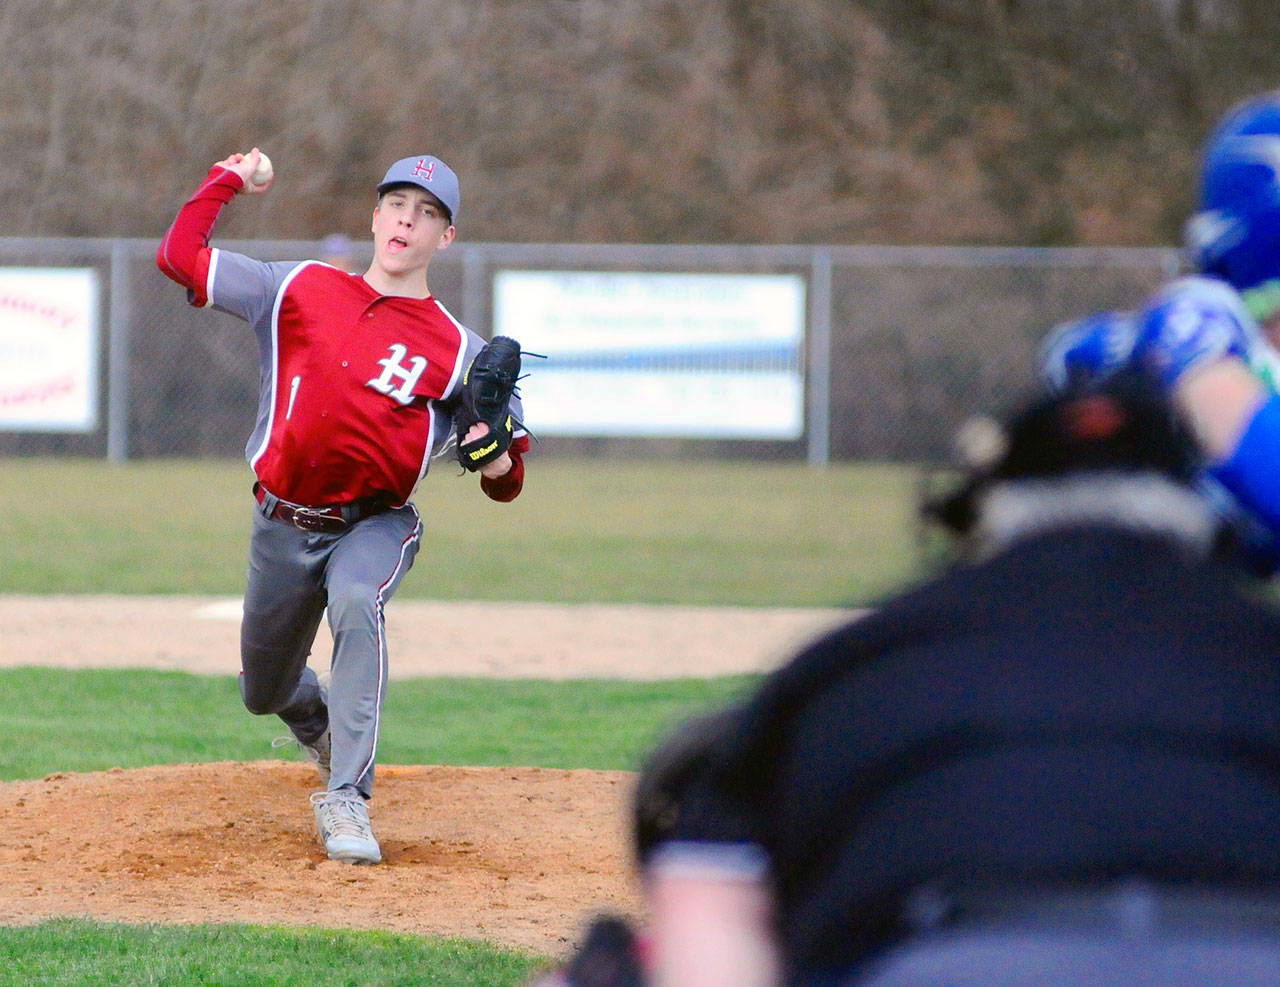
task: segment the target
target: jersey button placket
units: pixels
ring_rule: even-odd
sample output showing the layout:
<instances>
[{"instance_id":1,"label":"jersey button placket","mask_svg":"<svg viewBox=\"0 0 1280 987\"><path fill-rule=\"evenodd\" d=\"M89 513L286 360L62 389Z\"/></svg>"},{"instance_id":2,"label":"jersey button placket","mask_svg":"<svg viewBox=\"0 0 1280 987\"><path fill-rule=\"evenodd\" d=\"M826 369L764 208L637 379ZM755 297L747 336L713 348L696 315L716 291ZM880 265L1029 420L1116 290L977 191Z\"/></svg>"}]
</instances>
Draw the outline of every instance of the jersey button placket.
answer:
<instances>
[{"instance_id":1,"label":"jersey button placket","mask_svg":"<svg viewBox=\"0 0 1280 987\"><path fill-rule=\"evenodd\" d=\"M364 317L357 317L350 328L355 332L360 332L360 325L364 318L368 317L371 313L370 307L366 306L364 313ZM349 361L343 358L340 362L341 368L345 369L349 367Z\"/></svg>"}]
</instances>

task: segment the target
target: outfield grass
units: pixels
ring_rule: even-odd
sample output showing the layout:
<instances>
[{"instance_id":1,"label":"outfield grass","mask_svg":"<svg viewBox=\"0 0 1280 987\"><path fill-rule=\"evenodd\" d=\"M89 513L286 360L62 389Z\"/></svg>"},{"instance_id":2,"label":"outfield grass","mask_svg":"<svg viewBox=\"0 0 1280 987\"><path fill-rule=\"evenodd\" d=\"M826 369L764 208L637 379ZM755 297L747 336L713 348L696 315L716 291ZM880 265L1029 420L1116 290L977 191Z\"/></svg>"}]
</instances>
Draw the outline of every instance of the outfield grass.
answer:
<instances>
[{"instance_id":1,"label":"outfield grass","mask_svg":"<svg viewBox=\"0 0 1280 987\"><path fill-rule=\"evenodd\" d=\"M446 466L436 468L416 499L428 524L421 556L399 592L405 598L742 605L833 606L869 603L920 574L923 564L913 523L918 473L904 466L839 466L820 471L790 464L658 463L534 460L525 493L511 505L493 504ZM0 497L6 508L6 537L0 540L0 593L240 594L243 586L249 516L249 470L240 462L151 461L114 466L88 460L0 459ZM473 943L386 934L241 927L151 927L59 920L25 928L0 928L0 984L350 984L523 985L545 958ZM743 694L754 677L666 682L505 682L464 679L397 680L390 690L380 751L383 762L634 769L657 737L688 716ZM0 781L51 773L198 761L268 759L278 724L243 713L234 679L168 672L0 669Z\"/></svg>"},{"instance_id":2,"label":"outfield grass","mask_svg":"<svg viewBox=\"0 0 1280 987\"><path fill-rule=\"evenodd\" d=\"M821 471L797 464L535 459L523 494L511 504L495 504L480 494L474 477L460 477L445 463L434 468L415 497L427 524L419 561L400 589L402 598L741 605L834 606L868 603L917 575L920 563L914 519L918 470L900 465L838 465ZM251 475L242 461L146 461L113 466L97 460L0 459L0 501L6 505L6 537L0 540L0 593L240 594L246 565Z\"/></svg>"}]
</instances>

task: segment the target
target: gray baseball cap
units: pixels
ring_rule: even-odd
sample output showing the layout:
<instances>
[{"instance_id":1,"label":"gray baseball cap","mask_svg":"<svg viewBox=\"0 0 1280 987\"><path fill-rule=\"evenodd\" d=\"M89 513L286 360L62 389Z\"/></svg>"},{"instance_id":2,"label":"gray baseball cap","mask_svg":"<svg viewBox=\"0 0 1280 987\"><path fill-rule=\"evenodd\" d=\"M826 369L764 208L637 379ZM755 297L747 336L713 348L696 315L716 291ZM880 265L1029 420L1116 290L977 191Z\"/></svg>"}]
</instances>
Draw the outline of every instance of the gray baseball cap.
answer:
<instances>
[{"instance_id":1,"label":"gray baseball cap","mask_svg":"<svg viewBox=\"0 0 1280 987\"><path fill-rule=\"evenodd\" d=\"M401 159L392 165L377 188L379 197L393 186L407 184L419 187L437 197L449 212L450 222L456 223L460 205L460 191L457 176L444 162L433 156L418 155Z\"/></svg>"}]
</instances>

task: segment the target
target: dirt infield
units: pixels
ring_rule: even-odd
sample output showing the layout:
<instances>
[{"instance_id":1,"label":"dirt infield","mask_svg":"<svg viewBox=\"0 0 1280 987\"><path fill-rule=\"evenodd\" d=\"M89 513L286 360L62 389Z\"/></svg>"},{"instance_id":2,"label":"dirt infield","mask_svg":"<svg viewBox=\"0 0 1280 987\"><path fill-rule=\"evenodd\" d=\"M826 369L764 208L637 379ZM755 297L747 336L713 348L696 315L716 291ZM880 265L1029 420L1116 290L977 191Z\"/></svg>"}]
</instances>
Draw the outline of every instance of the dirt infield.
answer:
<instances>
[{"instance_id":1,"label":"dirt infield","mask_svg":"<svg viewBox=\"0 0 1280 987\"><path fill-rule=\"evenodd\" d=\"M426 602L393 600L386 609L391 678L447 675L511 678L621 678L639 680L711 676L768 670L802 641L848 617L847 610L785 608L781 609L522 603ZM239 599L190 597L46 596L0 595L0 667L20 665L63 667L146 667L232 675L238 672ZM323 624L313 652L318 671L332 644ZM476 645L477 628L484 628L482 644Z\"/></svg>"},{"instance_id":2,"label":"dirt infield","mask_svg":"<svg viewBox=\"0 0 1280 987\"><path fill-rule=\"evenodd\" d=\"M482 939L554 956L563 955L593 913L605 908L636 916L639 904L627 848L626 807L634 778L629 773L543 769L381 766L371 815L385 855L382 866L360 869L328 861L318 843L307 797L316 787L315 771L303 763L267 761L170 766L49 777L0 785L0 923L13 925L70 915L125 922L240 922L376 929ZM764 671L779 663L796 645L849 616L846 611L514 605L396 602L387 609L393 678L438 675L553 678L601 677L651 679ZM238 603L224 599L0 596L0 666L159 667L211 675L237 672ZM485 649L468 646L475 625L494 629ZM328 641L323 634L315 655L326 656Z\"/></svg>"}]
</instances>

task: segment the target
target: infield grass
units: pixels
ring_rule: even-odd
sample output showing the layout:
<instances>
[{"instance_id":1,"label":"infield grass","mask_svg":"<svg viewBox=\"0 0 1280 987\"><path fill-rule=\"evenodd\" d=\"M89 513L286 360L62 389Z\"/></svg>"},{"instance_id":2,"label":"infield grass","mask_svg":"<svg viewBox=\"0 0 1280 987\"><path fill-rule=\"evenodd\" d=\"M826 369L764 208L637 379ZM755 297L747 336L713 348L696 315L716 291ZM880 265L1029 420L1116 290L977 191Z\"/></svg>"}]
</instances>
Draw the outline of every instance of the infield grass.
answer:
<instances>
[{"instance_id":1,"label":"infield grass","mask_svg":"<svg viewBox=\"0 0 1280 987\"><path fill-rule=\"evenodd\" d=\"M434 468L415 497L426 527L418 562L399 590L401 598L769 606L845 606L871 602L916 575L921 561L914 516L919 470L908 466L877 464L838 465L821 471L799 464L535 459L523 494L511 504L492 503L480 493L475 477L460 477L445 463ZM0 593L240 594L246 566L251 476L243 461L151 460L112 466L99 460L3 459L0 463L0 502L5 505L6 538L0 539Z\"/></svg>"},{"instance_id":2,"label":"infield grass","mask_svg":"<svg viewBox=\"0 0 1280 987\"><path fill-rule=\"evenodd\" d=\"M389 933L236 926L126 926L74 920L57 920L20 928L0 928L0 985L83 987L123 984L201 985L205 987L292 987L302 984L367 986L428 985L435 987L504 987L521 984L547 963L544 958L514 950L502 950L462 940L423 938Z\"/></svg>"},{"instance_id":3,"label":"infield grass","mask_svg":"<svg viewBox=\"0 0 1280 987\"><path fill-rule=\"evenodd\" d=\"M650 682L594 681L549 682L451 678L398 680L389 687L379 747L379 761L389 764L444 764L460 766L529 766L634 771L653 742L683 719L742 695L756 679L748 675L705 680L695 679ZM270 740L286 732L275 717L253 717L243 709L235 678L149 670L69 670L14 668L0 671L0 781L39 778L56 771L90 771L177 763L302 758L292 747L273 752Z\"/></svg>"}]
</instances>

